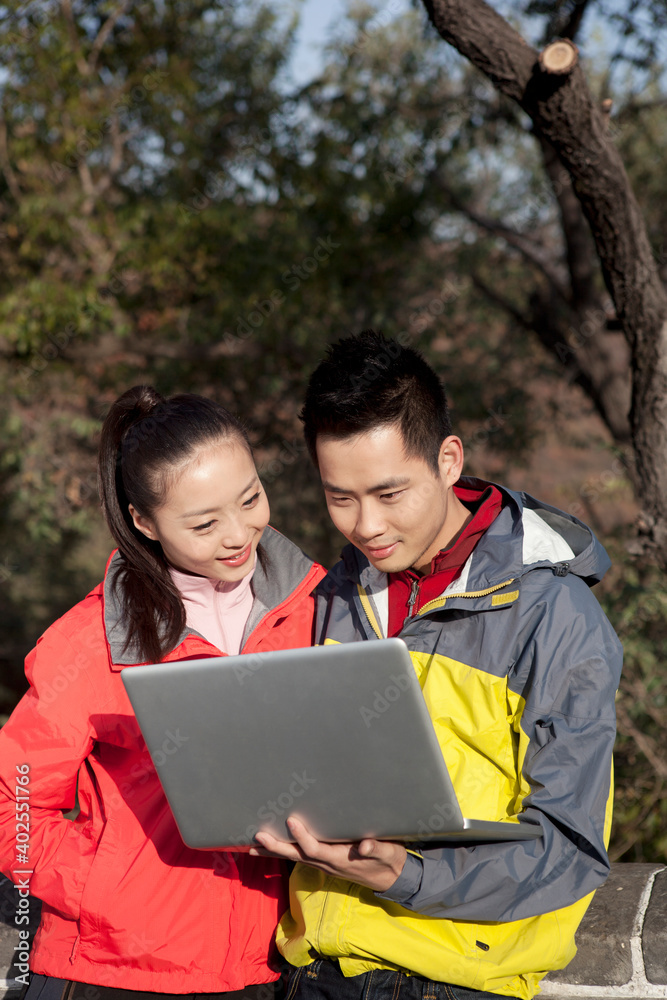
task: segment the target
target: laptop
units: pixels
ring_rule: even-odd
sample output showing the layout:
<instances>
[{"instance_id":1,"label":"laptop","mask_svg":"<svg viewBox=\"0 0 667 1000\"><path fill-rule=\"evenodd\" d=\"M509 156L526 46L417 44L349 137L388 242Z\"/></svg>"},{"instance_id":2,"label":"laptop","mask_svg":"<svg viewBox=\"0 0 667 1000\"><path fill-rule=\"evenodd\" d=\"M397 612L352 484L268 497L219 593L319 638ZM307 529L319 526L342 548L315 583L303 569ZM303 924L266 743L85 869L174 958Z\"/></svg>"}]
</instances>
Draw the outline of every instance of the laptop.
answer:
<instances>
[{"instance_id":1,"label":"laptop","mask_svg":"<svg viewBox=\"0 0 667 1000\"><path fill-rule=\"evenodd\" d=\"M541 836L541 826L530 822L469 820L463 817L406 645L400 638L134 666L122 669L121 676L184 843L195 849L250 846L259 829L293 842L286 820L292 814L302 819L318 839L331 842L354 841L367 837L413 842L427 841L464 842L531 839Z\"/></svg>"}]
</instances>

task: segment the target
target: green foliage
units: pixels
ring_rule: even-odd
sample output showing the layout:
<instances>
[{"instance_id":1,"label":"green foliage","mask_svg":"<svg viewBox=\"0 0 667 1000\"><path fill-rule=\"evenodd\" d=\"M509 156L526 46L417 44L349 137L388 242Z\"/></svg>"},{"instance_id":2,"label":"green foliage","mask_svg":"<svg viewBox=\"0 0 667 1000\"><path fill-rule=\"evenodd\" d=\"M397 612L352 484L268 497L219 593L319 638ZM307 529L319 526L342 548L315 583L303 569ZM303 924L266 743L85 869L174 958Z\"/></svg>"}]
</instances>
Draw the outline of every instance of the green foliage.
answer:
<instances>
[{"instance_id":1,"label":"green foliage","mask_svg":"<svg viewBox=\"0 0 667 1000\"><path fill-rule=\"evenodd\" d=\"M664 577L656 566L637 565L617 542L610 545L615 567L606 586L605 610L613 622L624 647L624 671L617 699L619 734L615 751L616 793L614 824L611 852L615 860L646 862L667 858L667 756L664 737L667 726L667 675L664 669L664 652L667 647L667 595L664 588Z\"/></svg>"},{"instance_id":2,"label":"green foliage","mask_svg":"<svg viewBox=\"0 0 667 1000\"><path fill-rule=\"evenodd\" d=\"M190 390L213 396L246 419L272 505L273 523L325 563L335 560L340 541L326 518L318 484L305 456L298 415L306 379L330 340L374 324L424 351L447 382L456 426L466 440L469 472L503 477L542 446L551 423L565 421L573 395L558 403L564 369L540 348L526 323L547 286L544 271L495 231L472 223L459 206L530 234L546 261L564 266L557 208L523 117L429 31L418 8L392 21L380 5L357 5L333 35L320 78L290 91L288 67L297 24L270 2L230 0L133 0L115 21L112 0L73 0L71 20L63 4L21 2L0 11L0 286L0 476L0 657L6 710L23 684L21 659L43 629L101 577L110 545L97 508L94 468L98 428L111 401L132 384L150 382L163 392ZM651 570L640 571L620 546L615 595L608 594L609 612L628 642L629 679L647 689L627 706L630 722L657 741L653 708L664 706L659 653L664 646L664 606L647 604L658 583ZM619 107L614 132L649 220L658 267L665 263L663 77L656 71L648 92ZM620 743L617 850L652 859L664 848L659 818L639 828L648 803L660 801L652 766L628 725ZM502 12L524 15L542 31L561 4L517 5L507 1ZM634 801L631 781L639 760L647 775Z\"/></svg>"}]
</instances>

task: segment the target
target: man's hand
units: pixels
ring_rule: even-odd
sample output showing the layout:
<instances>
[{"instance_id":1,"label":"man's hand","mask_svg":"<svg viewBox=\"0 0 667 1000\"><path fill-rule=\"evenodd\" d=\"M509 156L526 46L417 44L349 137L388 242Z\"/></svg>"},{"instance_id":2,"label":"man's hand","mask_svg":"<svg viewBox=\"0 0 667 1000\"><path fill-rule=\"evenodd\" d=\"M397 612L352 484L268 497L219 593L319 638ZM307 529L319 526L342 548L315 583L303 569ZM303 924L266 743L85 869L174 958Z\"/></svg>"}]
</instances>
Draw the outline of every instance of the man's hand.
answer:
<instances>
[{"instance_id":1,"label":"man's hand","mask_svg":"<svg viewBox=\"0 0 667 1000\"><path fill-rule=\"evenodd\" d=\"M391 887L401 873L407 856L405 848L401 843L368 839L353 843L330 843L318 841L300 820L290 816L287 823L296 843L281 840L265 832L257 833L255 839L261 846L257 848L251 847L249 853L256 856L278 856L293 861L300 861L334 876L346 879L380 892L385 891Z\"/></svg>"}]
</instances>

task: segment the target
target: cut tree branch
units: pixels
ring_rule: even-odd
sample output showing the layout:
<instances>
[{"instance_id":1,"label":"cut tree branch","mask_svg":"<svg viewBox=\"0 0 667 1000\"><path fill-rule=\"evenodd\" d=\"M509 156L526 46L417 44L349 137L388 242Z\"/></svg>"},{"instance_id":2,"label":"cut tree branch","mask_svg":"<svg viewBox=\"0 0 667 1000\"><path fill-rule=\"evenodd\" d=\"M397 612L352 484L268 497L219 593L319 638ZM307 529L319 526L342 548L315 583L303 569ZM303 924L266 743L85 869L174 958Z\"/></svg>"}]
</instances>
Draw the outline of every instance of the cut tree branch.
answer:
<instances>
[{"instance_id":1,"label":"cut tree branch","mask_svg":"<svg viewBox=\"0 0 667 1000\"><path fill-rule=\"evenodd\" d=\"M658 274L640 209L629 183L620 155L610 138L601 110L592 98L579 61L564 75L541 70L538 53L495 11L483 0L423 0L428 16L441 36L485 74L504 95L517 102L532 120L535 130L551 144L568 173L592 233L605 281L632 352L633 393L630 419L644 521L650 527L644 543L667 569L667 294Z\"/></svg>"},{"instance_id":2,"label":"cut tree branch","mask_svg":"<svg viewBox=\"0 0 667 1000\"><path fill-rule=\"evenodd\" d=\"M575 44L567 39L559 39L546 46L539 55L539 64L543 72L558 75L565 75L570 73L578 62L578 50Z\"/></svg>"}]
</instances>

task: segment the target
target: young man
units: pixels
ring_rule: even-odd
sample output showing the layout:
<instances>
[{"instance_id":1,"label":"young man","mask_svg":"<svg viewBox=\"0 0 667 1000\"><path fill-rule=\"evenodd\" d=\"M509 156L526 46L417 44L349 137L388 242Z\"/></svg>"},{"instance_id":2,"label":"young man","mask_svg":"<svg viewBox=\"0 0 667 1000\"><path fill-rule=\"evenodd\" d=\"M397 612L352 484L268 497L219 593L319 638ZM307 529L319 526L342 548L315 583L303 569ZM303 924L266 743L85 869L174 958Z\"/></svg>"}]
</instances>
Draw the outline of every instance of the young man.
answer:
<instances>
[{"instance_id":1,"label":"young man","mask_svg":"<svg viewBox=\"0 0 667 1000\"><path fill-rule=\"evenodd\" d=\"M514 817L541 825L541 839L459 846L405 845L369 840L347 845L319 843L299 821L291 822L295 845L258 833L261 848L299 862L292 875L291 909L279 926L278 941L283 954L297 969L289 996L365 1000L378 991L389 1000L430 998L532 997L547 971L565 966L575 953L574 932L609 867L606 850L611 818L611 757L615 731L614 699L621 668L621 645L589 589L610 566L606 554L589 529L574 518L526 495L462 476L463 447L452 433L443 386L420 354L370 331L336 344L311 377L303 413L307 445L320 472L331 518L350 543L321 590L320 642L345 642L399 635L408 645L464 814L495 821Z\"/></svg>"}]
</instances>

